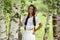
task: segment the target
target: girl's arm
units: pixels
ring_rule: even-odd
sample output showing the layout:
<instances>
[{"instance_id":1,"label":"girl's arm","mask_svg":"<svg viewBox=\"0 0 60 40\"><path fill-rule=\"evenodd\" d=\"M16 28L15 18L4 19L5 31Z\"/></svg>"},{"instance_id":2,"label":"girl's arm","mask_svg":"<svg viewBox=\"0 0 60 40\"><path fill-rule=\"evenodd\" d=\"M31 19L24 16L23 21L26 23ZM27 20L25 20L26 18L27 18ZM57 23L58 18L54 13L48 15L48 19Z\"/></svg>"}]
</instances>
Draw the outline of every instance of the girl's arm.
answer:
<instances>
[{"instance_id":1,"label":"girl's arm","mask_svg":"<svg viewBox=\"0 0 60 40\"><path fill-rule=\"evenodd\" d=\"M25 26L25 24L24 24L27 16L28 15L24 16L23 20L19 22L19 26Z\"/></svg>"},{"instance_id":2,"label":"girl's arm","mask_svg":"<svg viewBox=\"0 0 60 40\"><path fill-rule=\"evenodd\" d=\"M34 31L33 34L35 34L35 32L41 28L43 26L41 22L36 30L34 27Z\"/></svg>"},{"instance_id":3,"label":"girl's arm","mask_svg":"<svg viewBox=\"0 0 60 40\"><path fill-rule=\"evenodd\" d=\"M19 18L19 22L18 26L22 26L21 18L21 14Z\"/></svg>"},{"instance_id":4,"label":"girl's arm","mask_svg":"<svg viewBox=\"0 0 60 40\"><path fill-rule=\"evenodd\" d=\"M41 28L43 26L41 22L38 27L39 28L34 29L34 33L35 32Z\"/></svg>"}]
</instances>

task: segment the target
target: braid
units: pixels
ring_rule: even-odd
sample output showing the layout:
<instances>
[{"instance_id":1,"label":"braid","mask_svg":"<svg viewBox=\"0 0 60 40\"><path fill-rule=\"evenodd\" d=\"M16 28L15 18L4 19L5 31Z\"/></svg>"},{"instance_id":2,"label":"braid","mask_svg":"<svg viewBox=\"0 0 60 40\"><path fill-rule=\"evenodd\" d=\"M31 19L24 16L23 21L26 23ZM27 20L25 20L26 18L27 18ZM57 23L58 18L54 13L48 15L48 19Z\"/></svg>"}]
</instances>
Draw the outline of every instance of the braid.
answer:
<instances>
[{"instance_id":1,"label":"braid","mask_svg":"<svg viewBox=\"0 0 60 40\"><path fill-rule=\"evenodd\" d=\"M35 16L33 16L33 23L35 27L36 25Z\"/></svg>"}]
</instances>

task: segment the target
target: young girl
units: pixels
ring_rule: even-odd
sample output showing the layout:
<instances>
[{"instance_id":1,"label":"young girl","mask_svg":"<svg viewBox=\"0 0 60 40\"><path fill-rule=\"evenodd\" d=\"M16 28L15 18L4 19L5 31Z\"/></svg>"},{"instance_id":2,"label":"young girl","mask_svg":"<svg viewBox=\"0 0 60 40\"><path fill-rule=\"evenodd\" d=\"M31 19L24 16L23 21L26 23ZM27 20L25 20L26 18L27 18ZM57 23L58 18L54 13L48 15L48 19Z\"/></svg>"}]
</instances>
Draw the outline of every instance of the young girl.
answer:
<instances>
[{"instance_id":1,"label":"young girl","mask_svg":"<svg viewBox=\"0 0 60 40\"><path fill-rule=\"evenodd\" d=\"M41 22L35 15L36 11L36 7L35 6L31 4L28 8L28 15L25 16L22 21L22 25L23 25L25 30L22 35L22 40L35 40L35 32L41 28L42 27L42 23ZM38 28L35 28L36 24L39 24ZM20 22L20 24L21 24L21 23Z\"/></svg>"}]
</instances>

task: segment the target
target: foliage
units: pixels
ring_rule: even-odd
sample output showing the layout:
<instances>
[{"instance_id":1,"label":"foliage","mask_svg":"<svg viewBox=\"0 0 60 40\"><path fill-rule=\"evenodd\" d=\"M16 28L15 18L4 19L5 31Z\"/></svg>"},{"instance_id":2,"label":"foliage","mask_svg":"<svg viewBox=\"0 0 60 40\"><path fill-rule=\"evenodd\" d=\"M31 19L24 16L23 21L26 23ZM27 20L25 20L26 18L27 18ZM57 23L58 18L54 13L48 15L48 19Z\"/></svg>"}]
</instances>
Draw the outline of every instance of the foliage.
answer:
<instances>
[{"instance_id":1,"label":"foliage","mask_svg":"<svg viewBox=\"0 0 60 40\"><path fill-rule=\"evenodd\" d=\"M12 9L11 0L4 0L4 7L3 11L4 9L4 13L6 20L6 25L7 37L9 37L10 30L9 27L10 29L10 15L12 11ZM7 30L8 28L9 30Z\"/></svg>"},{"instance_id":2,"label":"foliage","mask_svg":"<svg viewBox=\"0 0 60 40\"><path fill-rule=\"evenodd\" d=\"M4 0L4 12L7 13L11 13L12 11L11 0Z\"/></svg>"},{"instance_id":3,"label":"foliage","mask_svg":"<svg viewBox=\"0 0 60 40\"><path fill-rule=\"evenodd\" d=\"M24 15L23 13L25 12L24 8L26 4L25 5L25 0L21 0L21 14Z\"/></svg>"},{"instance_id":4,"label":"foliage","mask_svg":"<svg viewBox=\"0 0 60 40\"><path fill-rule=\"evenodd\" d=\"M60 17L60 1L58 0L57 3L57 12Z\"/></svg>"}]
</instances>

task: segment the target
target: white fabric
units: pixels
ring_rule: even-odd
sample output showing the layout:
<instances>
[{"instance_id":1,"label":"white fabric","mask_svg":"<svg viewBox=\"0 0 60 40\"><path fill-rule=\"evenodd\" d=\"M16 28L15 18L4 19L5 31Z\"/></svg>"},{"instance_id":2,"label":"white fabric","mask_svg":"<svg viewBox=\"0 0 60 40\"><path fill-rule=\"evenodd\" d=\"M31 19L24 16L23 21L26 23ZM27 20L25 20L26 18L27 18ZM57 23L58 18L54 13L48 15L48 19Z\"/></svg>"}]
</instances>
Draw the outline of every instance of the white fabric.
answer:
<instances>
[{"instance_id":1,"label":"white fabric","mask_svg":"<svg viewBox=\"0 0 60 40\"><path fill-rule=\"evenodd\" d=\"M27 15L25 16L24 17L22 21L23 26L25 27L25 25L24 24L27 17Z\"/></svg>"},{"instance_id":2,"label":"white fabric","mask_svg":"<svg viewBox=\"0 0 60 40\"><path fill-rule=\"evenodd\" d=\"M27 22L26 29L30 29L34 28L33 21L33 17L30 17ZM35 18L36 24L37 24L41 23L39 19L35 16ZM24 27L25 25L24 24L27 17L26 15L25 18L24 16L22 23Z\"/></svg>"},{"instance_id":3,"label":"white fabric","mask_svg":"<svg viewBox=\"0 0 60 40\"><path fill-rule=\"evenodd\" d=\"M35 35L33 33L34 30L28 30L33 28L34 29L33 21L33 17L30 17L27 22L26 29L23 33L22 36L22 40L35 40ZM36 24L37 24L41 23L39 19L35 16L35 18ZM25 23L27 17L26 15L23 19L22 23L25 28L24 22Z\"/></svg>"},{"instance_id":4,"label":"white fabric","mask_svg":"<svg viewBox=\"0 0 60 40\"><path fill-rule=\"evenodd\" d=\"M22 36L22 40L35 40L35 35L33 34L33 30L27 30L23 32Z\"/></svg>"}]
</instances>

